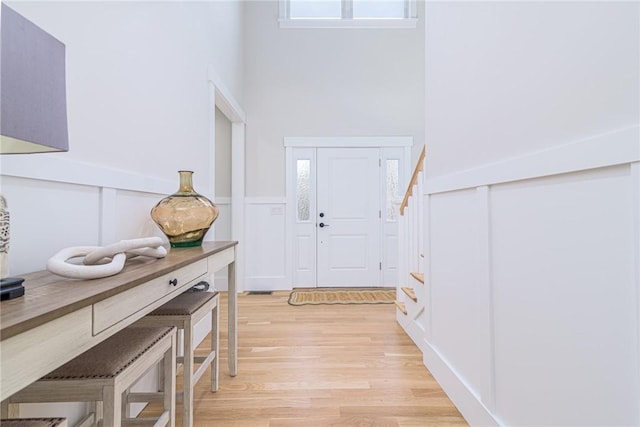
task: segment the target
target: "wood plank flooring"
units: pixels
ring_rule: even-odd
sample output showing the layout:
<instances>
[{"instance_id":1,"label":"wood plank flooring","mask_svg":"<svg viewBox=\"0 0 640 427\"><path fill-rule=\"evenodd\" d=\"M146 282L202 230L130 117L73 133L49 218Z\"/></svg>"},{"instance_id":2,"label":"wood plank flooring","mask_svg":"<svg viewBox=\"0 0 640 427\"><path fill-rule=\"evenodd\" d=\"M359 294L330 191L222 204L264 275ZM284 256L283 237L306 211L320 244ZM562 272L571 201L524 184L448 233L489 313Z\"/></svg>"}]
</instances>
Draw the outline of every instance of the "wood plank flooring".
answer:
<instances>
[{"instance_id":1,"label":"wood plank flooring","mask_svg":"<svg viewBox=\"0 0 640 427\"><path fill-rule=\"evenodd\" d=\"M220 366L220 390L216 393L210 393L207 373L202 377L195 390L195 427L223 427L389 426L464 426L468 425L422 363L421 353L396 323L394 304L355 305L289 306L287 302L289 292L274 292L273 295L239 295L239 360L237 377L230 377L227 364L226 294L221 293ZM151 405L141 415L151 415L158 409ZM181 406L175 425L181 426Z\"/></svg>"}]
</instances>

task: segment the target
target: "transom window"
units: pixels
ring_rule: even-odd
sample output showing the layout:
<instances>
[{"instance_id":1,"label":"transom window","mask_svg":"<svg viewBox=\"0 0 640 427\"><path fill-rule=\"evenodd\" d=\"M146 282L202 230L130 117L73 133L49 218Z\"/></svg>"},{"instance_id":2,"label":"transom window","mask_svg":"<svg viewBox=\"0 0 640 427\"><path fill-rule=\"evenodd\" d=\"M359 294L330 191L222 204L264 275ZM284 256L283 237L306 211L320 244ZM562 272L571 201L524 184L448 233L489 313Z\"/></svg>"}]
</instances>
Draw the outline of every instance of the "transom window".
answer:
<instances>
[{"instance_id":1,"label":"transom window","mask_svg":"<svg viewBox=\"0 0 640 427\"><path fill-rule=\"evenodd\" d=\"M416 8L416 0L280 0L280 27L290 27L299 28L304 27L315 28L346 27L382 28L387 27L415 27L417 15Z\"/></svg>"}]
</instances>

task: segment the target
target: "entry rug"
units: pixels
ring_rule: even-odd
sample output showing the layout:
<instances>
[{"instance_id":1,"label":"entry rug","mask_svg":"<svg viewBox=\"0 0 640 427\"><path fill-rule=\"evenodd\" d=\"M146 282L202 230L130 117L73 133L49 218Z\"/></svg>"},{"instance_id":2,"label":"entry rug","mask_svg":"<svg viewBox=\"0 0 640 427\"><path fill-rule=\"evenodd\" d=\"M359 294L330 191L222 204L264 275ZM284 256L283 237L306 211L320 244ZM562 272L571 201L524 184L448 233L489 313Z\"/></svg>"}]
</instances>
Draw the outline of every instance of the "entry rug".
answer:
<instances>
[{"instance_id":1,"label":"entry rug","mask_svg":"<svg viewBox=\"0 0 640 427\"><path fill-rule=\"evenodd\" d=\"M292 291L289 298L288 303L295 306L308 305L333 304L393 304L396 297L396 288L391 288L324 288L320 289L297 289Z\"/></svg>"}]
</instances>

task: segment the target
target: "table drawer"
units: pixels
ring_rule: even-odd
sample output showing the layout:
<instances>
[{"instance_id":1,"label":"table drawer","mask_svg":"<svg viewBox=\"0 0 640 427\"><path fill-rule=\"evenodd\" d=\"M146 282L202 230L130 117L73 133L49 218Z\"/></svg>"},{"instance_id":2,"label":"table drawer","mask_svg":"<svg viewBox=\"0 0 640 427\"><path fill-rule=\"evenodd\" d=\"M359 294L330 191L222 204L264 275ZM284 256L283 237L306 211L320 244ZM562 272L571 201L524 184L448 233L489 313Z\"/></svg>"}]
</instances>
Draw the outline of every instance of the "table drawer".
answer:
<instances>
[{"instance_id":1,"label":"table drawer","mask_svg":"<svg viewBox=\"0 0 640 427\"><path fill-rule=\"evenodd\" d=\"M91 333L91 308L87 306L79 310L58 318L32 329L1 341L0 357L1 365L0 400L4 400L11 395L75 357L92 346L96 342Z\"/></svg>"},{"instance_id":2,"label":"table drawer","mask_svg":"<svg viewBox=\"0 0 640 427\"><path fill-rule=\"evenodd\" d=\"M192 286L191 282L207 274L207 260L203 259L177 270L99 302L93 305L93 334L96 335L117 323L139 313L138 319L178 294L186 290L188 286ZM177 280L177 284L174 284L173 280Z\"/></svg>"},{"instance_id":3,"label":"table drawer","mask_svg":"<svg viewBox=\"0 0 640 427\"><path fill-rule=\"evenodd\" d=\"M214 255L208 257L208 273L212 274L227 266L235 261L235 247L232 247L225 250Z\"/></svg>"}]
</instances>

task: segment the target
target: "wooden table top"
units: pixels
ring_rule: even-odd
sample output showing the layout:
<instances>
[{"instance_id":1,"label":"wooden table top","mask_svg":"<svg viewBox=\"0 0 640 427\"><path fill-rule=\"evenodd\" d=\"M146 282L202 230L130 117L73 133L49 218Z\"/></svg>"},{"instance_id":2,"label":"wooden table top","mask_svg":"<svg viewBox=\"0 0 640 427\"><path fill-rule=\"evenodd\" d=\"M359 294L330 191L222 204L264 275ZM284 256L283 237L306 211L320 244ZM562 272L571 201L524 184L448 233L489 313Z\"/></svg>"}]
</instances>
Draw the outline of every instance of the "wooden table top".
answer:
<instances>
[{"instance_id":1,"label":"wooden table top","mask_svg":"<svg viewBox=\"0 0 640 427\"><path fill-rule=\"evenodd\" d=\"M153 279L172 272L180 268L236 245L237 241L216 241L214 242L203 242L202 246L187 248L167 248L168 255L160 260L146 257L137 257L127 260L124 269L119 273L109 277L87 280L70 279L56 275L47 271L41 271L19 276L24 278L25 296L0 302L0 340L4 340L84 307L88 306Z\"/></svg>"}]
</instances>

